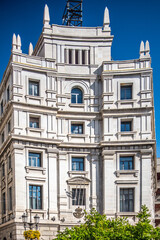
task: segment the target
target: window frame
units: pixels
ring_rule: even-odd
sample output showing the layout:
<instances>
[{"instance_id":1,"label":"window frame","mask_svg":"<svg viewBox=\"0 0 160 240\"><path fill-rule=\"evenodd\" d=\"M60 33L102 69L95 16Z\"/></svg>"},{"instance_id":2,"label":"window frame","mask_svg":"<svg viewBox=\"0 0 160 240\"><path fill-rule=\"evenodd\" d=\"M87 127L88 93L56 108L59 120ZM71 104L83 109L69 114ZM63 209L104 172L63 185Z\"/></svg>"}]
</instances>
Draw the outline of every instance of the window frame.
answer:
<instances>
[{"instance_id":1,"label":"window frame","mask_svg":"<svg viewBox=\"0 0 160 240\"><path fill-rule=\"evenodd\" d=\"M119 202L120 206L119 209L121 213L126 212L134 212L135 210L135 188L120 188L119 194L120 200L119 198ZM127 211L126 208L125 203L126 205L125 200L126 199L120 199L123 198L124 198L125 194L124 196L124 191L127 191L128 189L128 197L127 201L128 199L127 206L128 204L127 209L128 207ZM129 194L129 190L132 190L132 199L130 199ZM129 204L130 205L129 201L132 200L132 204L131 209L128 208L130 208ZM122 197L121 196L121 191L123 191Z\"/></svg>"},{"instance_id":2,"label":"window frame","mask_svg":"<svg viewBox=\"0 0 160 240\"><path fill-rule=\"evenodd\" d=\"M42 167L42 153L40 152L28 151L28 166L30 167L34 167L38 168ZM31 158L30 154L34 154L32 155L36 154L34 155L39 155L40 160L39 158L40 165L38 166L37 162L37 158L36 161L36 165L34 165L32 164L33 160L31 160L31 166L30 163L30 156ZM34 157L36 158L36 156Z\"/></svg>"},{"instance_id":3,"label":"window frame","mask_svg":"<svg viewBox=\"0 0 160 240\"><path fill-rule=\"evenodd\" d=\"M40 127L40 116L36 116L30 115L29 118L29 127L35 129L39 129ZM31 122L33 124L38 123L38 127L34 127L34 126L35 125L31 126ZM39 120L38 121L32 122L30 121L33 119Z\"/></svg>"},{"instance_id":4,"label":"window frame","mask_svg":"<svg viewBox=\"0 0 160 240\"><path fill-rule=\"evenodd\" d=\"M71 100L71 104L83 104L84 101L83 96L84 98L83 94L84 95L83 91L80 87L76 86L77 87L73 87L71 90ZM72 91L74 91L75 90L79 90L79 93L75 93L77 92L74 93ZM74 98L75 96L75 100L74 102Z\"/></svg>"},{"instance_id":5,"label":"window frame","mask_svg":"<svg viewBox=\"0 0 160 240\"><path fill-rule=\"evenodd\" d=\"M121 120L120 131L123 132L129 132L133 131L133 121L129 119L130 120L127 119L123 119L125 120ZM127 127L126 126L127 124L131 125L129 126L129 130L126 130ZM122 129L123 124L125 124L124 127L125 125L125 130Z\"/></svg>"},{"instance_id":6,"label":"window frame","mask_svg":"<svg viewBox=\"0 0 160 240\"><path fill-rule=\"evenodd\" d=\"M10 87L8 85L7 90L7 103L10 99Z\"/></svg>"},{"instance_id":7,"label":"window frame","mask_svg":"<svg viewBox=\"0 0 160 240\"><path fill-rule=\"evenodd\" d=\"M132 100L133 98L133 84L121 84L120 87L120 100ZM127 97L127 93L128 95L127 90L128 89L130 89L130 95L131 93L130 97ZM122 93L122 89L124 92L125 93Z\"/></svg>"},{"instance_id":8,"label":"window frame","mask_svg":"<svg viewBox=\"0 0 160 240\"><path fill-rule=\"evenodd\" d=\"M72 171L80 171L85 171L85 158L83 157L76 156L72 156L71 159L71 167ZM73 164L74 162L77 163L76 161L73 162L73 159L80 159L83 161L78 163L80 164L78 164L79 165L77 170L77 165L76 163L76 169L74 169ZM82 162L82 166L83 164L82 170L81 169L80 163L81 164Z\"/></svg>"},{"instance_id":9,"label":"window frame","mask_svg":"<svg viewBox=\"0 0 160 240\"><path fill-rule=\"evenodd\" d=\"M75 122L71 122L71 130L71 134L78 134L79 135L84 134L84 123ZM72 129L74 127L78 127L77 131L77 133L75 129Z\"/></svg>"},{"instance_id":10,"label":"window frame","mask_svg":"<svg viewBox=\"0 0 160 240\"><path fill-rule=\"evenodd\" d=\"M12 169L12 160L11 155L12 154L8 155L8 170Z\"/></svg>"},{"instance_id":11,"label":"window frame","mask_svg":"<svg viewBox=\"0 0 160 240\"><path fill-rule=\"evenodd\" d=\"M28 86L28 90L29 96L39 97L40 95L40 81L36 80L32 79L34 80L30 79L29 78ZM35 88L33 87L36 87L37 85L37 95L35 92ZM31 89L30 87L31 84Z\"/></svg>"},{"instance_id":12,"label":"window frame","mask_svg":"<svg viewBox=\"0 0 160 240\"><path fill-rule=\"evenodd\" d=\"M11 211L13 210L13 206L12 201L13 201L12 192L12 187L9 187L8 192L8 198L9 196L8 203L8 210Z\"/></svg>"},{"instance_id":13,"label":"window frame","mask_svg":"<svg viewBox=\"0 0 160 240\"><path fill-rule=\"evenodd\" d=\"M3 99L1 102L1 115L2 115L4 111L3 104Z\"/></svg>"},{"instance_id":14,"label":"window frame","mask_svg":"<svg viewBox=\"0 0 160 240\"><path fill-rule=\"evenodd\" d=\"M135 160L133 155L120 155L119 160L119 169L120 171L123 170L121 171L126 170L128 171L135 170ZM125 169L121 169L121 161L126 162L124 161L126 160L122 161L124 160L121 160L127 158L125 159L129 158L132 158L132 160L127 161L130 162L132 162L132 168L131 169L128 167L127 169L123 168ZM129 167L129 163L128 164Z\"/></svg>"},{"instance_id":15,"label":"window frame","mask_svg":"<svg viewBox=\"0 0 160 240\"><path fill-rule=\"evenodd\" d=\"M41 194L43 194L42 190L42 186L40 185L29 184L29 208L31 209L38 210L42 210L43 208L42 201L43 197L42 199L43 195ZM33 197L33 187L36 187L36 194L38 194L37 193L37 189L40 188L40 207L38 207L39 203L38 204L39 199L38 201L38 195L37 195L36 196L36 206L37 207L33 208L34 203L33 202L35 197ZM32 192L32 196L30 196L30 192ZM30 187L32 187L32 190L30 190Z\"/></svg>"}]
</instances>

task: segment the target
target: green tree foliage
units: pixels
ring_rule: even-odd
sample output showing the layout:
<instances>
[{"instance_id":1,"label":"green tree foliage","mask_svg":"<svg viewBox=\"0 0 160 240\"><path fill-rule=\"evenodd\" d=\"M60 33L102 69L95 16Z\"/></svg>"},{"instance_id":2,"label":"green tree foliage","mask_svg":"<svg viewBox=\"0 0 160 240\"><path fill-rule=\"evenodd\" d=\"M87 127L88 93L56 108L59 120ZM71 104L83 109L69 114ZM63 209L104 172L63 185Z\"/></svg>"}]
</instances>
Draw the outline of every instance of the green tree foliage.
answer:
<instances>
[{"instance_id":1,"label":"green tree foliage","mask_svg":"<svg viewBox=\"0 0 160 240\"><path fill-rule=\"evenodd\" d=\"M128 221L127 218L121 218L119 217L115 219L108 219L107 220L106 215L102 215L98 213L95 209L92 209L88 215L85 211L85 223L84 223L79 226L75 226L70 229L66 228L63 232L59 232L56 239L59 240L69 240L67 239L76 240L154 240L152 239L159 240L160 238L160 228L154 228L150 222L149 218L150 216L148 208L144 205L141 210L137 215L138 221L135 225L131 225Z\"/></svg>"}]
</instances>

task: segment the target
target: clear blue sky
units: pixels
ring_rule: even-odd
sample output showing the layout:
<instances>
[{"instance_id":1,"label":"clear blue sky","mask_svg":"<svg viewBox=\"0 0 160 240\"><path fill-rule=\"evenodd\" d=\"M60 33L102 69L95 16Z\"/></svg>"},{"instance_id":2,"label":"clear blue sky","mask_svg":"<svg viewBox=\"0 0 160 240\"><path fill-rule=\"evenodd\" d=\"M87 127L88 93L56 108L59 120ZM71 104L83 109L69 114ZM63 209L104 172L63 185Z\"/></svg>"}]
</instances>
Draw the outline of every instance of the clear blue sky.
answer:
<instances>
[{"instance_id":1,"label":"clear blue sky","mask_svg":"<svg viewBox=\"0 0 160 240\"><path fill-rule=\"evenodd\" d=\"M139 58L139 48L141 40L145 41L149 39L151 51L153 73L154 91L155 112L156 122L157 155L160 158L160 106L159 102L160 90L160 0L83 0L83 26L102 26L103 22L103 15L105 6L109 7L112 34L114 35L112 50L112 58L115 60L122 60ZM0 3L0 78L1 80L9 59L11 51L12 37L13 33L19 34L21 36L23 53L28 53L28 47L30 42L32 42L34 47L40 35L43 25L43 14L44 6L47 2L50 12L51 24L61 24L64 8L67 0L29 0L25 1L19 0L1 0Z\"/></svg>"}]
</instances>

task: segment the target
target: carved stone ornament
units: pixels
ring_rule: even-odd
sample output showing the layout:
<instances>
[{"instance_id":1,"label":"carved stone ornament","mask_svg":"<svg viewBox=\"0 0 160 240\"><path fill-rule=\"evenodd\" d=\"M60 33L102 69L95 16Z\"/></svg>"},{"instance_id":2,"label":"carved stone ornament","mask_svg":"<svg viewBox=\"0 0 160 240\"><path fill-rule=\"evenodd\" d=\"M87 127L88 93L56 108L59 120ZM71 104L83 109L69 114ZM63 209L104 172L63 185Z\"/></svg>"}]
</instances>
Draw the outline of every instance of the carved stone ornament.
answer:
<instances>
[{"instance_id":1,"label":"carved stone ornament","mask_svg":"<svg viewBox=\"0 0 160 240\"><path fill-rule=\"evenodd\" d=\"M76 207L74 214L73 212L74 217L78 218L82 218L84 216L84 212L82 212L82 208L78 207L77 209Z\"/></svg>"}]
</instances>

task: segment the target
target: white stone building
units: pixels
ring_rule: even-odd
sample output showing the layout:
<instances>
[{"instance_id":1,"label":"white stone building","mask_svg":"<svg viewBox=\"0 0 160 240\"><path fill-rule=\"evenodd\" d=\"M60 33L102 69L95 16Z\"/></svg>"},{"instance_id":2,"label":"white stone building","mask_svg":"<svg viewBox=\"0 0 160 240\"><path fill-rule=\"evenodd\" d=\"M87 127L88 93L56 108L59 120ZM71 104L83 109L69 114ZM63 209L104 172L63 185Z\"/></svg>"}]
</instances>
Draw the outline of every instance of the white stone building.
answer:
<instances>
[{"instance_id":1,"label":"white stone building","mask_svg":"<svg viewBox=\"0 0 160 240\"><path fill-rule=\"evenodd\" d=\"M150 210L154 219L155 164L155 138L154 119L153 86L151 62L149 51L149 42L141 43L139 59L123 61L111 61L111 49L113 37L111 33L108 8L105 9L103 27L77 27L50 25L50 21L48 7L45 5L43 30L35 48L30 43L29 54L22 53L20 36L13 35L12 53L0 86L0 186L0 197L1 201L0 216L0 240L11 239L23 239L24 228L21 217L25 210L32 208L32 216L39 215L40 221L39 228L43 239L48 240L53 238L58 230L78 224L79 220L73 214L78 206L88 210L94 207L101 213L105 213L108 217L127 216L132 222L136 221L136 215L142 204L146 204Z\"/></svg>"}]
</instances>

